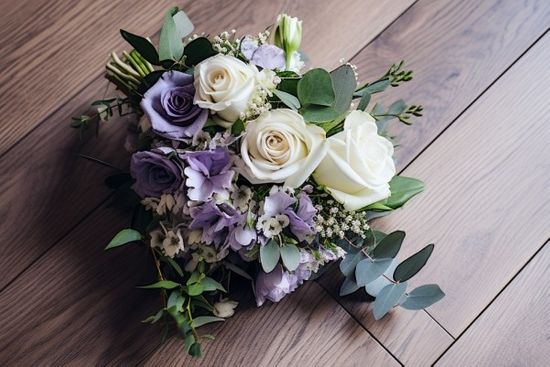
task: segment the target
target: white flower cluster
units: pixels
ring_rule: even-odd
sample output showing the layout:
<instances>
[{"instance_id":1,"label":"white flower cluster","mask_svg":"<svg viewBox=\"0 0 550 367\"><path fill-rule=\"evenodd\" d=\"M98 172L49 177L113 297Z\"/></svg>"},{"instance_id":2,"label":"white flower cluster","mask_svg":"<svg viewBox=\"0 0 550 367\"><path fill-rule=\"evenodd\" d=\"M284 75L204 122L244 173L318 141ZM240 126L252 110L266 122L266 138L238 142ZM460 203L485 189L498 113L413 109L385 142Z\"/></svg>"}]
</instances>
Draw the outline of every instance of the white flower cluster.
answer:
<instances>
[{"instance_id":1,"label":"white flower cluster","mask_svg":"<svg viewBox=\"0 0 550 367\"><path fill-rule=\"evenodd\" d=\"M354 212L346 211L343 207L333 200L331 199L326 201L326 206L316 205L318 213L314 218L316 231L322 238L329 239L345 239L346 233L351 232L365 238L365 233L369 230L370 226L367 222L367 218L365 212Z\"/></svg>"},{"instance_id":2,"label":"white flower cluster","mask_svg":"<svg viewBox=\"0 0 550 367\"><path fill-rule=\"evenodd\" d=\"M236 30L232 29L234 30L229 31L231 32L225 31L216 36L212 37L212 46L214 50L223 54L231 56L237 56L239 52L239 44L236 40Z\"/></svg>"}]
</instances>

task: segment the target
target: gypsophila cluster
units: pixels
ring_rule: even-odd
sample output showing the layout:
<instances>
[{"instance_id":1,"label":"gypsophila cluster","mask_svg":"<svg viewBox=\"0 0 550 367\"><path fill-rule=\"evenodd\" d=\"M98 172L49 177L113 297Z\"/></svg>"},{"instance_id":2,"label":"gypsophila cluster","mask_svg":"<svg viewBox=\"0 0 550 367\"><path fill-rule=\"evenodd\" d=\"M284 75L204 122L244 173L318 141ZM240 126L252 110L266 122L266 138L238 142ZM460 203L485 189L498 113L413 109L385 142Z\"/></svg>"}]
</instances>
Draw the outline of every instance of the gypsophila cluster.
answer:
<instances>
[{"instance_id":1,"label":"gypsophila cluster","mask_svg":"<svg viewBox=\"0 0 550 367\"><path fill-rule=\"evenodd\" d=\"M365 238L368 231L370 227L367 221L367 217L365 212L359 212L347 211L338 203L331 199L326 201L324 205L320 204L316 204L317 214L315 217L315 227L318 234L324 239L331 241L335 241L339 239L345 239L346 233L350 232Z\"/></svg>"}]
</instances>

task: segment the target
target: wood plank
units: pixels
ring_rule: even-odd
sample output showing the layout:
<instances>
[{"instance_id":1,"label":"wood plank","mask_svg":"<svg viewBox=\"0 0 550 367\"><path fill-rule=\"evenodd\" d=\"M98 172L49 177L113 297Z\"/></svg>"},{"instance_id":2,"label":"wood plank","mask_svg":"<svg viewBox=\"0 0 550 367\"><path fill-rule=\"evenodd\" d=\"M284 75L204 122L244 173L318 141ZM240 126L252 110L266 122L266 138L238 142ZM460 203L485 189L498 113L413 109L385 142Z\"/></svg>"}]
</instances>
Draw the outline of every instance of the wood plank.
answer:
<instances>
[{"instance_id":1,"label":"wood plank","mask_svg":"<svg viewBox=\"0 0 550 367\"><path fill-rule=\"evenodd\" d=\"M218 332L215 340L205 346L205 352L200 361L182 354L182 341L175 337L166 342L145 361L146 366L307 366L362 366L366 363L375 366L392 366L400 364L370 336L315 282L309 282L278 304L271 304L258 309L252 305L248 308L242 309L231 319L216 328Z\"/></svg>"},{"instance_id":2,"label":"wood plank","mask_svg":"<svg viewBox=\"0 0 550 367\"><path fill-rule=\"evenodd\" d=\"M400 146L395 152L400 169L409 162L446 127L501 73L545 31L550 17L550 4L539 1L528 1L519 10L517 2L507 1L463 1L459 3L446 1L419 1L414 5L387 30L352 61L358 65L361 79L365 75L381 75L389 63L404 57L415 71L415 79L407 85L388 91L382 102L392 101L402 97L411 102L422 102L427 104L427 115L416 121L413 127L395 126L392 132L397 135ZM371 305L364 305L360 298L342 298L342 304L405 365L426 365L432 363L454 340L431 319L428 314L405 312L396 312L382 322L374 322L371 313ZM406 230L410 236L424 233L423 242L406 241L409 252L431 242L437 242L436 252L443 252L447 242L452 241L452 237L442 240L428 237L437 225L440 213L449 208L434 210L429 220L412 207L407 206L403 213L408 218L417 217L417 222L426 221L421 229L407 223L403 224L389 220L375 226L384 225L390 231L400 228ZM332 270L320 280L323 286L336 296L342 279L337 268ZM428 182L428 190L437 183L431 183L431 172L415 175ZM439 282L440 273L426 277L426 281ZM425 195L413 201L423 202L425 208L430 208ZM443 270L448 268L432 260L432 267L436 266ZM447 161L437 162L439 168ZM454 300L457 305L461 305L461 300ZM462 196L455 196L459 202Z\"/></svg>"},{"instance_id":3,"label":"wood plank","mask_svg":"<svg viewBox=\"0 0 550 367\"><path fill-rule=\"evenodd\" d=\"M110 193L101 183L111 170L77 158L76 153L82 153L99 158L126 169L129 157L124 152L123 145L126 133L127 120L111 122L103 127L99 139L87 139L80 142L76 132L68 127L70 116L80 115L86 109L89 102L105 95L106 82L98 78L65 104L0 160L0 172L11 172L5 179L0 181L0 199L3 204L0 210L0 236L5 239L6 253L0 260L0 289L58 240L65 233L102 202ZM219 9L206 3L195 3L184 7L200 30L237 28L243 32L256 32L264 28L278 12L285 10L304 18L304 37L311 50L323 50L322 43L332 50L338 48L339 37L332 43L330 35L338 33L339 24L355 24L362 20L369 20L368 24L357 31L359 37L348 43L344 49L349 57L383 27L382 18L390 22L389 14L396 16L408 5L407 1L393 2L381 18L367 10L375 2L356 0L351 5L341 3L330 6L318 1L316 6L310 6L305 2L290 2L282 7L272 2L261 3L262 12L258 12L258 5L251 5L253 1L229 2L228 6ZM337 16L334 23L328 24L318 38L306 27L309 23L317 31L319 20L327 17L327 9L331 9ZM321 62L333 63L332 55L312 52L311 56ZM28 159L30 147L41 154L34 154L32 160ZM97 62L97 71L101 68L103 60ZM18 223L27 223L23 227Z\"/></svg>"},{"instance_id":4,"label":"wood plank","mask_svg":"<svg viewBox=\"0 0 550 367\"><path fill-rule=\"evenodd\" d=\"M400 145L395 154L399 168L403 168L413 159L478 96L535 41L547 30L550 23L550 2L543 0L528 0L521 2L513 0L497 0L483 1L469 0L461 1L443 0L439 1L421 0L416 3L388 29L353 60L358 68L360 79L372 80L385 73L388 65L404 58L414 71L414 79L409 83L385 93L381 101L388 104L402 97L410 103L422 103L425 107L425 116L414 121L414 126L410 127L395 123L390 132L398 137Z\"/></svg>"},{"instance_id":5,"label":"wood plank","mask_svg":"<svg viewBox=\"0 0 550 367\"><path fill-rule=\"evenodd\" d=\"M137 290L133 286L149 283L154 276L147 269L152 269L145 246L130 247L105 253L102 246L116 230L127 222L128 214L103 207L88 218L12 284L1 293L0 312L3 316L3 323L0 333L0 365L75 365L136 364L158 347L161 339L159 330L139 322L160 307L156 291ZM278 361L286 366L308 361L333 364L339 361L352 365L368 360L378 365L399 366L397 362L331 298L317 284L310 282L279 304L258 309L252 305L241 307L237 316L218 328L220 334L216 342L206 344L207 350L205 359L195 363L216 365L230 361L246 361L253 365L273 364ZM191 361L185 358L181 340L173 340L162 347L153 357L164 365L174 363L190 365Z\"/></svg>"},{"instance_id":6,"label":"wood plank","mask_svg":"<svg viewBox=\"0 0 550 367\"><path fill-rule=\"evenodd\" d=\"M450 349L436 365L441 366L515 366L547 366L550 349L550 339L548 329L550 322L550 287L547 281L550 277L550 247L547 243L541 251L499 296L481 316Z\"/></svg>"},{"instance_id":7,"label":"wood plank","mask_svg":"<svg viewBox=\"0 0 550 367\"><path fill-rule=\"evenodd\" d=\"M420 200L413 200L407 208L380 222L385 230L401 228L408 232L403 256L418 250L429 242L438 244L429 263L413 283L438 282L447 294L443 300L430 308L429 313L447 330L456 337L464 330L550 236L548 221L550 214L550 168L548 158L550 154L550 133L545 116L550 115L550 106L547 102L547 93L550 89L550 72L546 64L550 54L550 34L547 34L476 102L469 110L404 171L404 175L422 178L426 181L427 189Z\"/></svg>"},{"instance_id":8,"label":"wood plank","mask_svg":"<svg viewBox=\"0 0 550 367\"><path fill-rule=\"evenodd\" d=\"M1 25L8 41L1 48L6 50L2 61L10 65L9 72L0 75L0 94L4 96L0 102L0 112L3 116L2 129L0 133L0 155L34 128L68 99L99 75L108 53L114 49L119 50L125 46L118 33L120 27L142 34L151 35L160 28L164 11L174 4L166 0L153 2L140 0L131 7L124 3L104 0L92 2L87 1L71 2L65 1L54 6L43 3L36 9L34 2L22 2L16 7L11 7L7 14L16 14L16 21L11 20ZM373 0L363 2L359 0L331 6L318 1L314 7L303 2L282 5L268 0L254 2L244 1L237 2L208 0L200 3L185 1L181 5L197 25L199 31L213 32L237 27L241 32L256 32L265 28L280 11L287 9L295 14L304 16L305 20L311 19L311 29L305 31L305 40L309 42L306 50L311 51L313 57L335 56L349 58L414 1L401 0L383 8L382 17L367 13L371 8L382 11L382 5ZM319 47L331 35L340 47L331 47L329 55L324 55ZM48 6L46 21L42 22L40 9ZM340 24L349 24L345 32L341 31ZM364 27L362 22L372 20L372 24ZM349 43L340 43L342 38L350 39ZM40 23L39 27L34 28L33 23ZM325 22L329 17L333 21Z\"/></svg>"}]
</instances>

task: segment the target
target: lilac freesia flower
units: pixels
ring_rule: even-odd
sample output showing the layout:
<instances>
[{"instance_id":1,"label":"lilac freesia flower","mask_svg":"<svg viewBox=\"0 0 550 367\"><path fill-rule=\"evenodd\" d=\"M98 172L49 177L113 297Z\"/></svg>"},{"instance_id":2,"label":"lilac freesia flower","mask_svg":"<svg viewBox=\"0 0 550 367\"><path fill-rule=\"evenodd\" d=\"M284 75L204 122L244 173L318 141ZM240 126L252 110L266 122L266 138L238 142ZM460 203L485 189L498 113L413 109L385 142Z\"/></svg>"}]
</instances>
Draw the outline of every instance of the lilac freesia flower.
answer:
<instances>
[{"instance_id":1,"label":"lilac freesia flower","mask_svg":"<svg viewBox=\"0 0 550 367\"><path fill-rule=\"evenodd\" d=\"M260 271L256 280L256 302L258 307L262 306L267 299L273 302L279 302L285 295L294 291L298 285L298 280L296 276L284 271L280 264L275 267L275 269L269 273L267 273Z\"/></svg>"},{"instance_id":2,"label":"lilac freesia flower","mask_svg":"<svg viewBox=\"0 0 550 367\"><path fill-rule=\"evenodd\" d=\"M213 150L190 152L186 152L185 157L189 166L185 168L184 172L187 178L186 184L189 188L188 192L188 196L191 200L206 201L210 199L214 193L221 194L231 187L231 183L234 173L231 169L232 162L227 148L218 147Z\"/></svg>"},{"instance_id":3,"label":"lilac freesia flower","mask_svg":"<svg viewBox=\"0 0 550 367\"><path fill-rule=\"evenodd\" d=\"M195 91L193 83L193 76L188 74L176 71L170 71L163 74L159 80L145 93L141 103L141 107L149 117L154 132L169 139L184 139L191 138L202 129L208 117L208 110L201 108L193 103Z\"/></svg>"},{"instance_id":4,"label":"lilac freesia flower","mask_svg":"<svg viewBox=\"0 0 550 367\"><path fill-rule=\"evenodd\" d=\"M249 245L256 240L256 232L246 226L246 216L239 212L229 205L225 204L218 205L211 201L209 201L197 207L192 208L190 214L193 219L190 225L190 229L202 229L202 235L201 240L207 244L213 244L218 248L225 250L229 247L235 251L237 251L244 247Z\"/></svg>"},{"instance_id":5,"label":"lilac freesia flower","mask_svg":"<svg viewBox=\"0 0 550 367\"><path fill-rule=\"evenodd\" d=\"M160 197L163 193L168 193L172 194L181 188L183 182L182 173L179 166L162 154L151 151L140 151L133 154L131 159L130 170L131 175L136 181L133 187L137 194L141 197Z\"/></svg>"},{"instance_id":6,"label":"lilac freesia flower","mask_svg":"<svg viewBox=\"0 0 550 367\"><path fill-rule=\"evenodd\" d=\"M284 50L274 45L266 44L259 46L255 40L248 36L242 39L241 44L241 53L254 64L262 68L274 70L275 69L284 70L286 65Z\"/></svg>"}]
</instances>

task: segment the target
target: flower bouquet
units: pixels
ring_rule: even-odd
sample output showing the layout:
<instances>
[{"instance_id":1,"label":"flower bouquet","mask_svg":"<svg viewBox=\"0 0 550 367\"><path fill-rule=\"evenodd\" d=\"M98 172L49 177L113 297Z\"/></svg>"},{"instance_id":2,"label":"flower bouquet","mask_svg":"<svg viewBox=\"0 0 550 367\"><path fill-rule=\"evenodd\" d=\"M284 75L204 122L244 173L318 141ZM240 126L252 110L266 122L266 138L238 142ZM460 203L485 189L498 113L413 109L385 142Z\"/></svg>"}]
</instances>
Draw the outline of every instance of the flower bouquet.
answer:
<instances>
[{"instance_id":1,"label":"flower bouquet","mask_svg":"<svg viewBox=\"0 0 550 367\"><path fill-rule=\"evenodd\" d=\"M397 176L393 159L394 145L385 128L392 119L410 125L412 116L422 116L422 107L399 100L385 108L379 103L369 109L371 95L412 80L412 71L405 70L403 62L393 65L379 79L358 86L356 68L348 62L331 71L315 68L304 71L304 56L300 51L302 21L284 14L277 17L275 24L257 35L237 35L236 30L215 35L190 35L194 27L184 12L172 7L166 14L157 49L149 39L121 30L122 37L134 48L129 52L112 53L106 66L108 79L122 92L115 98L94 101L98 113L73 118L73 127L85 129L115 115L135 114L135 124L124 147L132 153L129 173L116 174L106 180L136 207L131 226L119 232L107 246L107 250L131 243L142 243L151 252L157 279L143 288L160 290L163 307L145 322L173 321L190 355L200 356L202 337L197 329L206 324L223 320L233 315L238 303L229 285L232 276L244 280L237 285L250 284L258 307L268 301L277 302L306 281L319 276L326 265L342 258L339 267L345 277L339 293L343 296L362 290L374 300L373 315L378 320L396 306L412 310L424 309L445 296L438 286L430 283L407 291L407 281L425 265L433 250L432 243L400 263L396 259L406 233L399 231L386 234L371 228L369 221L393 212L424 188L417 179Z\"/></svg>"}]
</instances>

